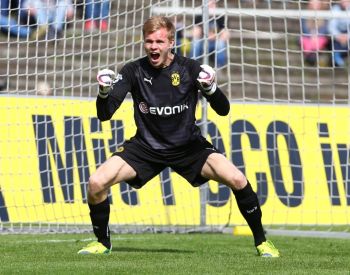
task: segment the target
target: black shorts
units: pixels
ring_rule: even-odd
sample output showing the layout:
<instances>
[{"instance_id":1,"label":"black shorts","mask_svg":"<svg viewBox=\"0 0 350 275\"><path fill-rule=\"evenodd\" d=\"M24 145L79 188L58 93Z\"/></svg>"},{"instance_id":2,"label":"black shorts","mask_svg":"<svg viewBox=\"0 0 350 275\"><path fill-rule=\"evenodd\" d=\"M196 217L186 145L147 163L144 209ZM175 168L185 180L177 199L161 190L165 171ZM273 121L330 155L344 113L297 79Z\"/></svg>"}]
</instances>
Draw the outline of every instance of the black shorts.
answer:
<instances>
[{"instance_id":1,"label":"black shorts","mask_svg":"<svg viewBox=\"0 0 350 275\"><path fill-rule=\"evenodd\" d=\"M216 152L220 153L216 148L203 137L199 136L197 140L187 145L175 150L155 150L142 145L133 139L126 141L113 155L121 157L124 160L136 171L137 175L136 178L126 182L131 186L137 189L141 187L167 167L169 167L188 181L192 186L197 187L209 180L200 175L202 168L210 154Z\"/></svg>"}]
</instances>

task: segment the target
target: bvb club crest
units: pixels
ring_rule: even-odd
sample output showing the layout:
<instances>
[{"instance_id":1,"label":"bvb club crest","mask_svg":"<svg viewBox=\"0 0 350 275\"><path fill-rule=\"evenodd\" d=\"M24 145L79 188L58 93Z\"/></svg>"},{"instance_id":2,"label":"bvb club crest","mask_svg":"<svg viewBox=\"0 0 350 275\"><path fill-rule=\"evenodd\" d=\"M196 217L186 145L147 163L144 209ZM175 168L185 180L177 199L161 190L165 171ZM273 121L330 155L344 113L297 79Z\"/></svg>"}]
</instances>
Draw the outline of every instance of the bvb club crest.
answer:
<instances>
[{"instance_id":1,"label":"bvb club crest","mask_svg":"<svg viewBox=\"0 0 350 275\"><path fill-rule=\"evenodd\" d=\"M174 86L178 86L180 83L180 76L178 72L173 72L171 76L172 85Z\"/></svg>"}]
</instances>

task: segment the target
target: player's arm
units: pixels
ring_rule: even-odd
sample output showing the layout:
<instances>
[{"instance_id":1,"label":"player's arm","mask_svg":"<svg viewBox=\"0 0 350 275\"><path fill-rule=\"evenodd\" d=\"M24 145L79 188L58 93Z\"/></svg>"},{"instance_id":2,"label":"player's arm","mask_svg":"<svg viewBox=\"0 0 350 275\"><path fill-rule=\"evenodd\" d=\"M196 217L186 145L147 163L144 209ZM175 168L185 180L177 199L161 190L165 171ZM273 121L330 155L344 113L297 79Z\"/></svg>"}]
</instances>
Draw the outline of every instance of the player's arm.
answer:
<instances>
[{"instance_id":1,"label":"player's arm","mask_svg":"<svg viewBox=\"0 0 350 275\"><path fill-rule=\"evenodd\" d=\"M128 86L127 81L122 81L123 79L122 73L117 75L111 70L107 69L103 69L97 73L97 79L99 86L99 90L96 102L97 114L98 118L102 121L109 120L120 106L129 90Z\"/></svg>"},{"instance_id":2,"label":"player's arm","mask_svg":"<svg viewBox=\"0 0 350 275\"><path fill-rule=\"evenodd\" d=\"M222 92L217 85L215 81L215 76L216 74L213 68L207 65L201 65L201 70L196 81L198 87L201 91L204 97L209 101L210 105L215 111L219 116L225 116L229 113L230 109L230 104L226 96Z\"/></svg>"}]
</instances>

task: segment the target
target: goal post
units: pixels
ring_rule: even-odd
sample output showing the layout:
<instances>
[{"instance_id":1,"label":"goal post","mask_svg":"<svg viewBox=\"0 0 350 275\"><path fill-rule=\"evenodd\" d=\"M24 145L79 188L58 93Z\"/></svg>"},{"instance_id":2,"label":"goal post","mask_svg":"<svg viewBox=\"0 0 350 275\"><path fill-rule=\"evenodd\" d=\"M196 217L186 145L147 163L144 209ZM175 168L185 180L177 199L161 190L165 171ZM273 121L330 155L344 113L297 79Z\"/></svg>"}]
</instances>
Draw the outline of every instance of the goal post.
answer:
<instances>
[{"instance_id":1,"label":"goal post","mask_svg":"<svg viewBox=\"0 0 350 275\"><path fill-rule=\"evenodd\" d=\"M210 63L217 70L218 84L231 101L231 113L226 117L221 117L203 103L198 105L196 117L207 138L246 174L258 196L263 212L263 224L269 234L315 234L316 230L334 236L349 237L348 227L350 220L350 83L347 68L337 68L323 61L331 56L331 50L322 50L314 66L306 64L298 42L301 35L301 18L328 18L348 16L343 12L338 14L330 11L312 12L306 9L307 1L235 1L219 0L214 14L202 5L208 1L131 0L127 1L110 1L108 31L85 29L84 8L82 1L75 1L75 15L66 26L62 36L50 41L43 39L36 40L0 32L0 232L91 232L86 193L89 176L126 140L134 135L136 129L133 119L133 106L129 96L110 121L100 122L96 116L95 101L98 87L95 79L98 69L108 68L118 72L125 63L144 56L142 40L142 24L149 16L161 14L182 22L181 29L186 40L176 43L176 50L183 49L188 56L192 40L192 31L196 21L195 16L201 15L208 20L214 15L223 17L229 36L226 49L228 63L218 67L212 52L204 51L203 62ZM240 214L231 190L222 184L210 181L201 188L194 188L173 171L167 168L140 190L132 189L125 182L114 186L108 191L111 205L110 224L114 232L193 232L221 232L246 224Z\"/></svg>"}]
</instances>

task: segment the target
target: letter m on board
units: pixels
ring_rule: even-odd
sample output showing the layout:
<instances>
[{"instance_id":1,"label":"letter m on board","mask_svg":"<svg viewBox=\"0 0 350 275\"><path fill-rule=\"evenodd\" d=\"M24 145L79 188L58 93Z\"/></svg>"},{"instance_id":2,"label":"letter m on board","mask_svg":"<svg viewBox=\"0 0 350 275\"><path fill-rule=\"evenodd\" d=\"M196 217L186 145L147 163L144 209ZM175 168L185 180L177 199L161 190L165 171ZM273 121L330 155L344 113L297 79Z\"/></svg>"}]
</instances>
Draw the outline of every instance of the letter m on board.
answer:
<instances>
[{"instance_id":1,"label":"letter m on board","mask_svg":"<svg viewBox=\"0 0 350 275\"><path fill-rule=\"evenodd\" d=\"M80 117L64 117L64 138L65 166L56 136L53 122L51 116L47 115L32 115L32 118L36 141L42 190L43 198L45 203L52 203L56 202L56 198L53 180L53 164L57 172L61 188L65 203L74 203L73 170L78 168L82 198L86 204L86 193L87 183L90 175L86 149L86 145L84 135L82 121ZM75 157L75 164L77 168L74 168L74 155Z\"/></svg>"}]
</instances>

